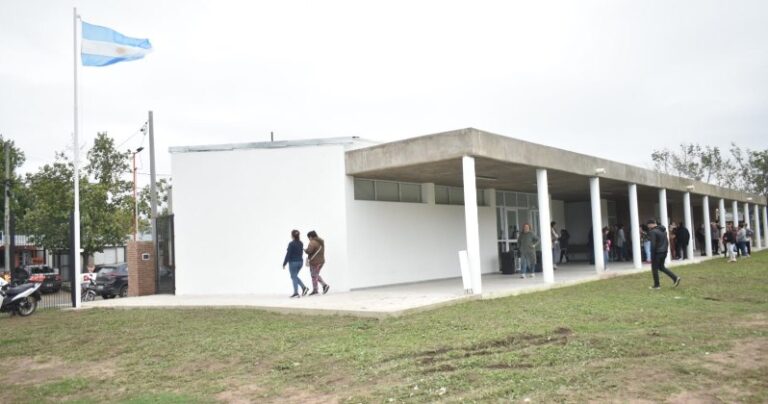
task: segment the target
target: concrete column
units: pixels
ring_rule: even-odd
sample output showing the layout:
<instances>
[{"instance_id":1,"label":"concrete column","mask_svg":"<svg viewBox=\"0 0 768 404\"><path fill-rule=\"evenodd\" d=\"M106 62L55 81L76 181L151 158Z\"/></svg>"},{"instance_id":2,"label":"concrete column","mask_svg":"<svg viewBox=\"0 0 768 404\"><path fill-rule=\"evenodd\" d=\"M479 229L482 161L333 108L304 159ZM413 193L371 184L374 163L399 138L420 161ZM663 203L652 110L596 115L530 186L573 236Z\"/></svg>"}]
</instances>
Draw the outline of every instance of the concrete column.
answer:
<instances>
[{"instance_id":1,"label":"concrete column","mask_svg":"<svg viewBox=\"0 0 768 404\"><path fill-rule=\"evenodd\" d=\"M689 231L690 235L690 239L686 251L689 260L694 260L694 250L695 230L692 218L690 192L685 192L683 197L684 207L684 215L685 225Z\"/></svg>"},{"instance_id":2,"label":"concrete column","mask_svg":"<svg viewBox=\"0 0 768 404\"><path fill-rule=\"evenodd\" d=\"M725 233L726 229L726 216L725 201L722 197L719 201L719 207L720 217L719 221L720 231L720 237L721 241Z\"/></svg>"},{"instance_id":3,"label":"concrete column","mask_svg":"<svg viewBox=\"0 0 768 404\"><path fill-rule=\"evenodd\" d=\"M763 230L766 234L763 234L764 238L763 243L767 248L768 246L768 206L763 206L762 211L762 216Z\"/></svg>"},{"instance_id":4,"label":"concrete column","mask_svg":"<svg viewBox=\"0 0 768 404\"><path fill-rule=\"evenodd\" d=\"M733 218L732 221L735 229L736 228L737 228L739 222L738 218L739 214L738 209L738 202L734 200L732 203L732 214Z\"/></svg>"},{"instance_id":5,"label":"concrete column","mask_svg":"<svg viewBox=\"0 0 768 404\"><path fill-rule=\"evenodd\" d=\"M429 205L435 205L435 183L423 183L422 186L422 202Z\"/></svg>"},{"instance_id":6,"label":"concrete column","mask_svg":"<svg viewBox=\"0 0 768 404\"><path fill-rule=\"evenodd\" d=\"M744 203L744 220L745 228L749 227L750 225L750 220L749 203Z\"/></svg>"},{"instance_id":7,"label":"concrete column","mask_svg":"<svg viewBox=\"0 0 768 404\"><path fill-rule=\"evenodd\" d=\"M469 156L463 156L462 160L463 174L463 183L466 233L467 251L472 282L472 289L474 294L482 294L482 288L479 231L479 220L477 202L477 190L476 185L475 162L474 158Z\"/></svg>"},{"instance_id":8,"label":"concrete column","mask_svg":"<svg viewBox=\"0 0 768 404\"><path fill-rule=\"evenodd\" d=\"M603 250L602 221L600 190L599 177L590 177L590 183L591 208L592 218L593 244L593 250L595 261L595 269L598 274L604 271L607 263L604 262Z\"/></svg>"},{"instance_id":9,"label":"concrete column","mask_svg":"<svg viewBox=\"0 0 768 404\"><path fill-rule=\"evenodd\" d=\"M631 236L633 261L634 267L638 269L642 268L642 263L640 239L640 232L639 217L637 195L637 184L629 184L628 188L629 192L630 214L630 220L631 224L630 228Z\"/></svg>"},{"instance_id":10,"label":"concrete column","mask_svg":"<svg viewBox=\"0 0 768 404\"><path fill-rule=\"evenodd\" d=\"M754 204L754 226L753 230L755 235L754 247L758 248L762 248L762 242L760 224L760 218L759 205Z\"/></svg>"},{"instance_id":11,"label":"concrete column","mask_svg":"<svg viewBox=\"0 0 768 404\"><path fill-rule=\"evenodd\" d=\"M703 212L703 217L705 240L705 255L708 257L712 257L712 247L711 224L709 203L709 199L707 195L702 196Z\"/></svg>"},{"instance_id":12,"label":"concrete column","mask_svg":"<svg viewBox=\"0 0 768 404\"><path fill-rule=\"evenodd\" d=\"M552 250L553 246L550 225L551 221L550 204L548 188L547 169L536 169L537 181L537 191L539 210L540 234L542 253L542 264L543 276L545 283L554 283L553 254Z\"/></svg>"},{"instance_id":13,"label":"concrete column","mask_svg":"<svg viewBox=\"0 0 768 404\"><path fill-rule=\"evenodd\" d=\"M669 237L669 220L667 206L666 189L659 189L659 208L661 219L660 217L661 224L667 231ZM666 263L671 262L670 250L668 246L667 256L665 262Z\"/></svg>"}]
</instances>

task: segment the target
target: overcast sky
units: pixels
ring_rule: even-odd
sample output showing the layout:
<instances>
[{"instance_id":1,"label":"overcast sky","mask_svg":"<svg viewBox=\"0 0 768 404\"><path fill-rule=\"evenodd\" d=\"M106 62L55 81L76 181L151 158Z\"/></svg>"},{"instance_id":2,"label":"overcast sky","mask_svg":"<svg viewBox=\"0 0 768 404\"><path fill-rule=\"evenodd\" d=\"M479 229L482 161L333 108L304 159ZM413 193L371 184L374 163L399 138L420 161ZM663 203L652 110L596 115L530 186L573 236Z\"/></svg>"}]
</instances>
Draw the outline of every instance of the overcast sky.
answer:
<instances>
[{"instance_id":1,"label":"overcast sky","mask_svg":"<svg viewBox=\"0 0 768 404\"><path fill-rule=\"evenodd\" d=\"M83 1L0 0L0 133L15 140L27 155L26 172L53 160L54 152L70 148L73 129L73 4L85 22L107 26L129 36L151 39L155 51L142 60L103 67L81 68L81 143L89 148L98 131L108 131L124 149L148 145L139 132L149 110L154 110L158 173L170 174L169 146L264 141L273 130L277 140L347 136L386 141L469 127L642 166L650 166L651 150L691 142L727 147L730 141L752 149L768 149L768 1L455 1L141 1ZM148 153L142 151L139 172L149 172Z\"/></svg>"}]
</instances>

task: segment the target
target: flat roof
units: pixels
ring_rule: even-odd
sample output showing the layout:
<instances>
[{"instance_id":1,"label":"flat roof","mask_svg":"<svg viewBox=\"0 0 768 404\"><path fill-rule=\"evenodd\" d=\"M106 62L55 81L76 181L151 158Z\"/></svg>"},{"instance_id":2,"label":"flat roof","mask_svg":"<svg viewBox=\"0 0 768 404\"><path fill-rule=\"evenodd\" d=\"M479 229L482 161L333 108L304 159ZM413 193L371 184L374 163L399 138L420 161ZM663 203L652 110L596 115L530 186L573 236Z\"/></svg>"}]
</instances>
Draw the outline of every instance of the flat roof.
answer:
<instances>
[{"instance_id":1,"label":"flat roof","mask_svg":"<svg viewBox=\"0 0 768 404\"><path fill-rule=\"evenodd\" d=\"M274 141L236 143L205 145L183 146L174 146L169 148L169 153L208 152L253 149L271 149L276 148L299 147L330 145L342 145L362 147L378 144L378 143L355 136L351 137L343 137L323 138L296 140Z\"/></svg>"},{"instance_id":2,"label":"flat roof","mask_svg":"<svg viewBox=\"0 0 768 404\"><path fill-rule=\"evenodd\" d=\"M549 190L553 197L566 200L583 200L588 193L588 182L586 178L598 176L601 180L602 195L616 194L620 198L627 198L627 184L637 184L639 197L644 200L658 200L658 189L668 189L672 200L686 192L737 201L765 205L767 197L667 174L623 163L512 138L472 128L457 130L412 138L346 151L346 173L355 177L461 186L463 177L461 158L465 156L475 157L479 188L506 189L527 192L536 192L536 168L548 169ZM718 201L710 201L710 207L714 209ZM597 169L604 169L603 173L597 174Z\"/></svg>"}]
</instances>

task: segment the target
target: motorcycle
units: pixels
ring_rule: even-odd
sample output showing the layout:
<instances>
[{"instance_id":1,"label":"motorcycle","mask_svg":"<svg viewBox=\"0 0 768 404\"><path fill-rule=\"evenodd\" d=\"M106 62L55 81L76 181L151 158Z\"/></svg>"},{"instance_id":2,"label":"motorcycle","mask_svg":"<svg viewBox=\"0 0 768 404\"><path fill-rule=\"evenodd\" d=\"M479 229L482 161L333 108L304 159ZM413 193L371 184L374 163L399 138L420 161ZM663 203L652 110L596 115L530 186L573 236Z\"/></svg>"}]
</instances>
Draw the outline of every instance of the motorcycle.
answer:
<instances>
[{"instance_id":1,"label":"motorcycle","mask_svg":"<svg viewBox=\"0 0 768 404\"><path fill-rule=\"evenodd\" d=\"M96 290L96 285L93 277L88 277L87 282L82 282L81 293L81 301L86 302L95 300L97 295Z\"/></svg>"},{"instance_id":2,"label":"motorcycle","mask_svg":"<svg viewBox=\"0 0 768 404\"><path fill-rule=\"evenodd\" d=\"M28 316L34 313L42 297L40 291L41 283L26 283L19 286L12 286L4 279L0 278L0 298L2 298L2 302L0 306L0 312L8 312L13 315L17 314L21 316Z\"/></svg>"}]
</instances>

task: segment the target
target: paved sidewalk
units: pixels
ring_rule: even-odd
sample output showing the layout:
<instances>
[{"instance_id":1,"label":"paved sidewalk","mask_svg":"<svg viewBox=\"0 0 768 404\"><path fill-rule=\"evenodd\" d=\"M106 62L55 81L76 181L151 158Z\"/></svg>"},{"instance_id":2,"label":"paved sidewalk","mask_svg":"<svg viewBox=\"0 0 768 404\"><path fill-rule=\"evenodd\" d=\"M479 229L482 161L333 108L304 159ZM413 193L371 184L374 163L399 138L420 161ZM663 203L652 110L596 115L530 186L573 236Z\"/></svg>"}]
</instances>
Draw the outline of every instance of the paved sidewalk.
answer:
<instances>
[{"instance_id":1,"label":"paved sidewalk","mask_svg":"<svg viewBox=\"0 0 768 404\"><path fill-rule=\"evenodd\" d=\"M283 295L216 295L194 296L157 295L101 300L83 303L84 308L199 308L224 307L255 308L284 313L348 315L379 318L398 316L473 299L489 299L535 292L613 277L651 270L649 264L643 264L643 269L634 269L631 262L609 263L609 270L598 274L593 266L582 263L562 264L555 272L555 284L545 284L541 273L537 273L535 278L520 279L518 275L505 275L497 273L483 275L483 292L481 296L464 294L461 278L455 278L341 292L330 291L327 295L309 296L298 299L291 299ZM673 262L670 267L689 264L708 260L704 257L696 257L695 261ZM646 283L651 284L650 274Z\"/></svg>"}]
</instances>

